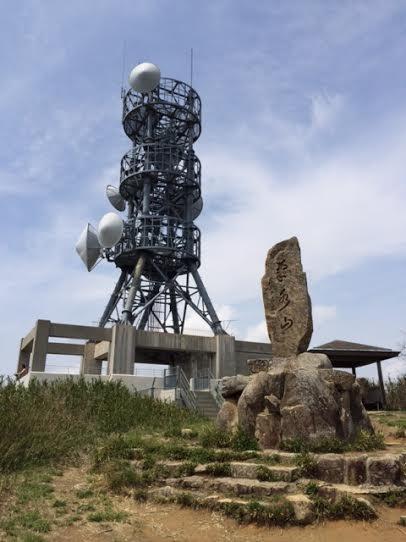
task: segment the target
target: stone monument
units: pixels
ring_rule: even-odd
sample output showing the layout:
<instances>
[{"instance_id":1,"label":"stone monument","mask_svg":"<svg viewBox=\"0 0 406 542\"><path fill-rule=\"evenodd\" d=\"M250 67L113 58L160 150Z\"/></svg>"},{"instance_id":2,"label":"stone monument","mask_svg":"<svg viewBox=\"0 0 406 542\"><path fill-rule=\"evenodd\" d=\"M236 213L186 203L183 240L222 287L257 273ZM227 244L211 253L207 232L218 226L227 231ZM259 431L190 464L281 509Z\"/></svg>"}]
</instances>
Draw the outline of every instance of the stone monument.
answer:
<instances>
[{"instance_id":1,"label":"stone monument","mask_svg":"<svg viewBox=\"0 0 406 542\"><path fill-rule=\"evenodd\" d=\"M361 429L373 432L372 425L362 403L360 388L353 375L347 372L333 369L330 361L326 355L306 352L310 342L313 329L310 298L307 288L306 276L302 268L299 243L297 237L276 244L268 253L262 285L265 313L269 335L272 345L272 359L248 360L251 376L238 375L222 378L222 393L225 401L217 417L217 425L224 430L234 430L239 426L250 435L256 437L262 448L278 448L282 442L295 438L300 438L308 440L335 437L349 442Z\"/></svg>"}]
</instances>

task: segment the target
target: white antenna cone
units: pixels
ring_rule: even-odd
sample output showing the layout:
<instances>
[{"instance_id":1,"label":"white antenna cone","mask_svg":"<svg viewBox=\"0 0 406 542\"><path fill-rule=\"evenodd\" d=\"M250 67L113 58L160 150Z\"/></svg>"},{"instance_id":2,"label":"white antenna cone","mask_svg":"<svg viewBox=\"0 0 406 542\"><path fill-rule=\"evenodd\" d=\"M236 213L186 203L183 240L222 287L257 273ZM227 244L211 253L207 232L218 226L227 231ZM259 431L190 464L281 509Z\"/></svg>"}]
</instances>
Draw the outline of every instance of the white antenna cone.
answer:
<instances>
[{"instance_id":1,"label":"white antenna cone","mask_svg":"<svg viewBox=\"0 0 406 542\"><path fill-rule=\"evenodd\" d=\"M106 195L109 201L114 208L119 211L123 211L125 210L126 204L124 199L119 192L118 188L115 187L111 185L107 185L106 190Z\"/></svg>"},{"instance_id":2,"label":"white antenna cone","mask_svg":"<svg viewBox=\"0 0 406 542\"><path fill-rule=\"evenodd\" d=\"M159 84L161 75L160 70L157 66L151 63L145 62L147 63L141 63L134 67L129 76L129 83L132 88L136 91L142 93L146 93L150 92L156 88Z\"/></svg>"},{"instance_id":3,"label":"white antenna cone","mask_svg":"<svg viewBox=\"0 0 406 542\"><path fill-rule=\"evenodd\" d=\"M99 223L98 230L98 238L100 243L102 247L106 248L110 248L114 246L120 239L123 233L124 225L122 220L116 213L110 212L103 216Z\"/></svg>"},{"instance_id":4,"label":"white antenna cone","mask_svg":"<svg viewBox=\"0 0 406 542\"><path fill-rule=\"evenodd\" d=\"M82 232L77 243L75 247L77 252L82 260L86 267L89 272L92 270L100 256L101 252L101 248L95 228L94 228L89 222Z\"/></svg>"}]
</instances>

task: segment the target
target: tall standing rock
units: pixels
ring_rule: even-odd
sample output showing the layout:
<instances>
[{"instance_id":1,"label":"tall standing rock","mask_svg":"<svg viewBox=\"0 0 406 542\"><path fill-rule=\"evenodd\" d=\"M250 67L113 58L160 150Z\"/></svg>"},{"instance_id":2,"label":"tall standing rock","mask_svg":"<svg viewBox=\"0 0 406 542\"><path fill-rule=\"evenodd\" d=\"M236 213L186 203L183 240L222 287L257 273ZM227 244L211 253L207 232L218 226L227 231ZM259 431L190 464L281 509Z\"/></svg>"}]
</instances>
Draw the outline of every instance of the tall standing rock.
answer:
<instances>
[{"instance_id":1,"label":"tall standing rock","mask_svg":"<svg viewBox=\"0 0 406 542\"><path fill-rule=\"evenodd\" d=\"M294 237L277 244L269 250L265 265L265 274L262 280L262 287L265 313L269 337L272 344L272 358L294 356L306 351L309 345L313 330L311 303L307 287L306 275L303 271L298 238Z\"/></svg>"}]
</instances>

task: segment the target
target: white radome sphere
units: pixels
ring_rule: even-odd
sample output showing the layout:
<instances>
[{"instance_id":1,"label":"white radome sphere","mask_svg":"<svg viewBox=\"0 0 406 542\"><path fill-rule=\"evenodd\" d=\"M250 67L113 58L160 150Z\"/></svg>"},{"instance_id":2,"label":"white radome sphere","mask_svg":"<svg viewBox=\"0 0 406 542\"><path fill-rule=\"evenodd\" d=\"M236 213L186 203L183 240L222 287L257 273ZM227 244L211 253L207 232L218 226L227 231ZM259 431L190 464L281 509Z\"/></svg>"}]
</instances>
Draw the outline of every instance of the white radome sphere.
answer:
<instances>
[{"instance_id":1,"label":"white radome sphere","mask_svg":"<svg viewBox=\"0 0 406 542\"><path fill-rule=\"evenodd\" d=\"M120 239L122 235L124 227L122 219L118 215L113 212L109 212L103 216L99 223L98 228L98 238L100 243L102 247L106 248L110 248L114 246Z\"/></svg>"},{"instance_id":2,"label":"white radome sphere","mask_svg":"<svg viewBox=\"0 0 406 542\"><path fill-rule=\"evenodd\" d=\"M155 89L158 85L160 81L161 73L159 68L155 65L151 63L142 63L134 67L129 76L129 83L132 88L136 91L142 93L147 93Z\"/></svg>"}]
</instances>

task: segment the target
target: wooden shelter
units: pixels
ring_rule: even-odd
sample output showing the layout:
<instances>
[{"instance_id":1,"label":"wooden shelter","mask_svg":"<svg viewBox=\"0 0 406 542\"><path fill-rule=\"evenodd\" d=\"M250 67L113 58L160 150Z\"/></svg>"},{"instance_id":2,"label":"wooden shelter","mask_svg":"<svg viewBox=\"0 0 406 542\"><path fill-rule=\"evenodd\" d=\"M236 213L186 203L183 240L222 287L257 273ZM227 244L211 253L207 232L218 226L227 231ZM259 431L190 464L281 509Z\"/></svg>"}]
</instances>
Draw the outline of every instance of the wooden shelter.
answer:
<instances>
[{"instance_id":1,"label":"wooden shelter","mask_svg":"<svg viewBox=\"0 0 406 542\"><path fill-rule=\"evenodd\" d=\"M311 352L327 354L334 368L351 368L353 374L356 376L356 368L376 363L382 399L382 403L385 408L386 404L386 397L382 373L381 362L384 360L397 357L401 352L385 348L361 344L340 340L335 340L308 350Z\"/></svg>"}]
</instances>

